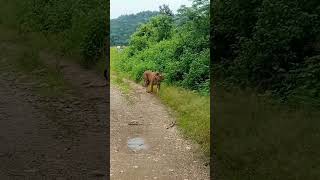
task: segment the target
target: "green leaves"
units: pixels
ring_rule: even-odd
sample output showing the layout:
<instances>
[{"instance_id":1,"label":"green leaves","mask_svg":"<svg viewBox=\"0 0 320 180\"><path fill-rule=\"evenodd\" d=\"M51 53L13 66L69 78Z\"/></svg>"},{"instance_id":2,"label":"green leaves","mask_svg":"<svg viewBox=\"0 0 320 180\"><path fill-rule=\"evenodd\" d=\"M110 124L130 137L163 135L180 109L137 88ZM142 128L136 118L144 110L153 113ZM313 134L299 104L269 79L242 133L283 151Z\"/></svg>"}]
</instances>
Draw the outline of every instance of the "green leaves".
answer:
<instances>
[{"instance_id":1,"label":"green leaves","mask_svg":"<svg viewBox=\"0 0 320 180\"><path fill-rule=\"evenodd\" d=\"M209 1L202 0L194 4L194 6L189 8L183 7L179 10L179 14L175 16L165 13L168 10L163 10L163 13L150 19L150 21L141 25L131 37L129 45L125 51L122 59L118 63L119 70L129 72L139 82L142 75L145 70L149 70L158 71L165 74L165 82L207 94L209 93L209 45Z\"/></svg>"},{"instance_id":2,"label":"green leaves","mask_svg":"<svg viewBox=\"0 0 320 180\"><path fill-rule=\"evenodd\" d=\"M75 52L80 53L83 59L82 63L87 66L94 65L99 57L100 57L107 52L103 50L109 45L106 44L108 36L108 20L109 16L107 11L109 3L107 1L95 0L88 1L86 0L67 0L63 1L53 0L37 0L19 1L15 0L8 2L11 5L8 7L14 7L13 11L17 18L15 25L19 28L19 32L30 32L30 31L43 33L47 36L58 37L63 41L58 42L59 50L63 53L68 53Z\"/></svg>"},{"instance_id":3,"label":"green leaves","mask_svg":"<svg viewBox=\"0 0 320 180\"><path fill-rule=\"evenodd\" d=\"M215 76L220 78L221 81L231 81L237 84L254 87L262 91L272 91L274 95L285 97L289 96L300 86L297 80L302 75L308 73L305 69L306 61L306 57L310 57L316 55L316 44L319 40L318 35L320 31L319 27L320 23L320 19L319 12L315 11L316 7L320 7L315 1L308 1L308 3L303 1L277 0L262 0L252 1L243 0L239 1L218 1L214 3L213 8L215 11L213 19L214 29L214 55ZM319 60L315 65L320 63ZM313 4L314 7L309 6Z\"/></svg>"}]
</instances>

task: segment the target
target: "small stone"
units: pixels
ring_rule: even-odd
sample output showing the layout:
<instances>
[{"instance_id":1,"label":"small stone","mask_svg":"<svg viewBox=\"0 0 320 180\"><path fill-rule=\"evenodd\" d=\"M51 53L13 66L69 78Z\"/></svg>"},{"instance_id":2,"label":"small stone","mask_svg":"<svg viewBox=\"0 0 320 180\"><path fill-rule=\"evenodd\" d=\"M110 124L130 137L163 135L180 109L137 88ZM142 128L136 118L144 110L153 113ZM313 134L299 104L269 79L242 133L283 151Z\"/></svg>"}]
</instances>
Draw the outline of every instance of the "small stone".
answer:
<instances>
[{"instance_id":1,"label":"small stone","mask_svg":"<svg viewBox=\"0 0 320 180\"><path fill-rule=\"evenodd\" d=\"M173 169L169 169L170 173L171 172L175 171Z\"/></svg>"},{"instance_id":2,"label":"small stone","mask_svg":"<svg viewBox=\"0 0 320 180\"><path fill-rule=\"evenodd\" d=\"M128 125L139 125L141 124L137 121L133 120L129 122Z\"/></svg>"},{"instance_id":3,"label":"small stone","mask_svg":"<svg viewBox=\"0 0 320 180\"><path fill-rule=\"evenodd\" d=\"M137 169L139 167L137 166L133 166L133 168Z\"/></svg>"},{"instance_id":4,"label":"small stone","mask_svg":"<svg viewBox=\"0 0 320 180\"><path fill-rule=\"evenodd\" d=\"M189 146L187 146L186 149L189 150L192 148Z\"/></svg>"},{"instance_id":5,"label":"small stone","mask_svg":"<svg viewBox=\"0 0 320 180\"><path fill-rule=\"evenodd\" d=\"M120 173L123 173L125 171L121 170L120 169Z\"/></svg>"}]
</instances>

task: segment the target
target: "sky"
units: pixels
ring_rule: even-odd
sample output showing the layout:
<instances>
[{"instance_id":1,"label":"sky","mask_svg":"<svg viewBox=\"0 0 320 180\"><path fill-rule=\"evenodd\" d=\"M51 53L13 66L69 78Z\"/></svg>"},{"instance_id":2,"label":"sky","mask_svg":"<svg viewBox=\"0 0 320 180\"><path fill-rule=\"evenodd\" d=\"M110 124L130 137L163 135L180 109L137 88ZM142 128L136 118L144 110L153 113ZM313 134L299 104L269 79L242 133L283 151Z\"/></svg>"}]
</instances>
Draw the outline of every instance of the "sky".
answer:
<instances>
[{"instance_id":1,"label":"sky","mask_svg":"<svg viewBox=\"0 0 320 180\"><path fill-rule=\"evenodd\" d=\"M177 8L178 10L181 5L191 6L192 2L191 0L111 0L110 3L110 7L111 11L110 15L112 20L113 19L119 17L120 15L133 14L134 14L139 12L148 10L155 11L159 10L159 6L163 4L167 4L171 10L175 13L176 13Z\"/></svg>"}]
</instances>

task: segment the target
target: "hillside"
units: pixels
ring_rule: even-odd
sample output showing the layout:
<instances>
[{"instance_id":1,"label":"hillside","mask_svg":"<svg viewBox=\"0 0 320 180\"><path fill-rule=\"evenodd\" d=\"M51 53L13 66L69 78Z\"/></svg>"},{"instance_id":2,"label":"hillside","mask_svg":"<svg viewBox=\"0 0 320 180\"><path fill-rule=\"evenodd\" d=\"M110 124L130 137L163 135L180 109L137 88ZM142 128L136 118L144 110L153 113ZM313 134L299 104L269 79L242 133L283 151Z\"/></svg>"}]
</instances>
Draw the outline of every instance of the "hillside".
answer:
<instances>
[{"instance_id":1,"label":"hillside","mask_svg":"<svg viewBox=\"0 0 320 180\"><path fill-rule=\"evenodd\" d=\"M147 22L151 17L155 16L159 13L155 11L144 11L136 14L124 15L121 16L115 19L111 19L110 24L111 33L110 36L110 41L111 45L125 45L127 44L130 37L136 30L139 24Z\"/></svg>"}]
</instances>

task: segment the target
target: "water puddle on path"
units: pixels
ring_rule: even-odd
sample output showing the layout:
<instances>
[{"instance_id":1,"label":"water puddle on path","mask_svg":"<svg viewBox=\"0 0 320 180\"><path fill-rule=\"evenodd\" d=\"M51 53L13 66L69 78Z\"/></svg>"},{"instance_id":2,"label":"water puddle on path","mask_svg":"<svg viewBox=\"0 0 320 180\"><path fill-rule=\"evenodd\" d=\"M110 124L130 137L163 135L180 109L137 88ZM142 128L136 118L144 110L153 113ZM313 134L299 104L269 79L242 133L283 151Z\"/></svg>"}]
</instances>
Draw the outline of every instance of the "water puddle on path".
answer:
<instances>
[{"instance_id":1,"label":"water puddle on path","mask_svg":"<svg viewBox=\"0 0 320 180\"><path fill-rule=\"evenodd\" d=\"M127 144L129 148L136 151L140 150L144 150L147 149L147 145L145 143L143 138L137 137L136 138L132 138L128 140Z\"/></svg>"}]
</instances>

